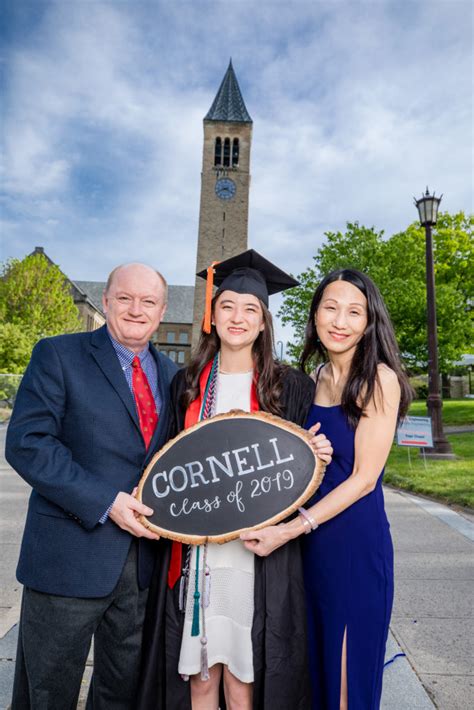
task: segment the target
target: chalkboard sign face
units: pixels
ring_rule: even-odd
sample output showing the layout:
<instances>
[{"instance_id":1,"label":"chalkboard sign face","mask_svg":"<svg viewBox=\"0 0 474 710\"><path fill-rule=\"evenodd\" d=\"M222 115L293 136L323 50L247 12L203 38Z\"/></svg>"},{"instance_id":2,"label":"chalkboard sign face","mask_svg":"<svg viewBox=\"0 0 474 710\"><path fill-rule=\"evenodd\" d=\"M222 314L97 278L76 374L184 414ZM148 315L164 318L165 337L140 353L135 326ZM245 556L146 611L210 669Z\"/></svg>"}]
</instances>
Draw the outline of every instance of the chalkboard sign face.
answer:
<instances>
[{"instance_id":1,"label":"chalkboard sign face","mask_svg":"<svg viewBox=\"0 0 474 710\"><path fill-rule=\"evenodd\" d=\"M152 517L140 519L146 526L163 536L188 543L200 544L206 541L224 542L238 537L242 531L277 523L302 505L315 491L322 480L324 465L314 455L305 430L270 414L233 411L204 421L184 431L166 445L155 455L144 473L139 485L138 498L154 510Z\"/></svg>"}]
</instances>

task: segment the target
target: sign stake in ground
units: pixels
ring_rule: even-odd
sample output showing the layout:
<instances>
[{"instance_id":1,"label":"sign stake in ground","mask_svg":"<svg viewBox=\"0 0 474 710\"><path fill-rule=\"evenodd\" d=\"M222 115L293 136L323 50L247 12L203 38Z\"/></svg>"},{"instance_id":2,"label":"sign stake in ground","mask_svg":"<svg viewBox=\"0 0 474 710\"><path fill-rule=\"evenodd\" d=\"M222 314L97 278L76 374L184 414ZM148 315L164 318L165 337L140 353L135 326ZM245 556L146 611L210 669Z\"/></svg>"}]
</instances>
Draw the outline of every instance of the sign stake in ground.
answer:
<instances>
[{"instance_id":1,"label":"sign stake in ground","mask_svg":"<svg viewBox=\"0 0 474 710\"><path fill-rule=\"evenodd\" d=\"M225 542L239 537L241 532L278 523L293 513L313 495L322 481L325 466L315 455L309 442L311 435L299 426L267 413L249 413L233 411L203 421L184 431L164 446L153 458L144 473L138 487L137 498L154 510L153 515L140 518L144 525L162 536L190 544L201 544L205 542Z\"/></svg>"}]
</instances>

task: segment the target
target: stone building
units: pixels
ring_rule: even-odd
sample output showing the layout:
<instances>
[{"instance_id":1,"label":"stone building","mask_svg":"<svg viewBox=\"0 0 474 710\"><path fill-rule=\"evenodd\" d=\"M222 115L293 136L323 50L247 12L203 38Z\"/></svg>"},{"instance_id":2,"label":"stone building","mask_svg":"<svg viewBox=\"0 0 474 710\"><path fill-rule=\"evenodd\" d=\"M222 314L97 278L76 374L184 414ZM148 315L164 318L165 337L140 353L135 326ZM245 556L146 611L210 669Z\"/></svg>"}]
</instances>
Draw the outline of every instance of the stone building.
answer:
<instances>
[{"instance_id":1,"label":"stone building","mask_svg":"<svg viewBox=\"0 0 474 710\"><path fill-rule=\"evenodd\" d=\"M76 307L78 308L83 325L85 331L92 331L102 326L105 322L105 317L102 311L101 305L97 305L95 299L88 293L82 289L79 282L68 280L70 281L71 291Z\"/></svg>"},{"instance_id":2,"label":"stone building","mask_svg":"<svg viewBox=\"0 0 474 710\"><path fill-rule=\"evenodd\" d=\"M168 306L164 317L158 329L152 336L152 341L159 351L165 354L179 365L185 365L189 362L191 349L192 318L193 310L194 286L168 285ZM102 310L102 296L106 283L97 281L74 281L73 283L79 291L83 292L100 312L105 322Z\"/></svg>"},{"instance_id":3,"label":"stone building","mask_svg":"<svg viewBox=\"0 0 474 710\"><path fill-rule=\"evenodd\" d=\"M194 292L194 286L186 286L170 285L168 291L168 306L162 323L152 339L156 347L179 365L187 365L190 359L192 336L192 327Z\"/></svg>"},{"instance_id":4,"label":"stone building","mask_svg":"<svg viewBox=\"0 0 474 710\"><path fill-rule=\"evenodd\" d=\"M250 173L250 154L252 134L252 120L246 108L231 61L212 105L203 122L204 136L199 225L196 272L206 269L212 262L227 259L247 249ZM193 324L193 345L197 344L204 310L205 286L203 279L196 279Z\"/></svg>"}]
</instances>

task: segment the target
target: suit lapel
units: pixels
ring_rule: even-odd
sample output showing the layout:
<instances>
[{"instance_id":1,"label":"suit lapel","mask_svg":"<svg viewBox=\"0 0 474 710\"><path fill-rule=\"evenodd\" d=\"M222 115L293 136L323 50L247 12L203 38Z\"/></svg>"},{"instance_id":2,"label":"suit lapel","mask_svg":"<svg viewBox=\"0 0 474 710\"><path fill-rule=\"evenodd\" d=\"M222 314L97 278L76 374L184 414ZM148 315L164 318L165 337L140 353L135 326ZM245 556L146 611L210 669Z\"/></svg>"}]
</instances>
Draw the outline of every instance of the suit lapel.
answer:
<instances>
[{"instance_id":1,"label":"suit lapel","mask_svg":"<svg viewBox=\"0 0 474 710\"><path fill-rule=\"evenodd\" d=\"M121 368L119 361L109 337L105 325L101 328L91 333L91 353L105 376L120 397L135 425L141 434L135 403L124 374Z\"/></svg>"}]
</instances>

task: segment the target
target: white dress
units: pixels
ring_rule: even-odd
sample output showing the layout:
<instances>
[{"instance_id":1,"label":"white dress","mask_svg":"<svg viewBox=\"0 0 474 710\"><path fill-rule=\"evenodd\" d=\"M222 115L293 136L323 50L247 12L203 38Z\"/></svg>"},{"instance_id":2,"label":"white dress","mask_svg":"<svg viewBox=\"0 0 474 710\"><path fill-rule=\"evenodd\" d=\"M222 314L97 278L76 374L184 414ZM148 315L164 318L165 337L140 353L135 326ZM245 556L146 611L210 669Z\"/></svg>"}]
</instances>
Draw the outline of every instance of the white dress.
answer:
<instances>
[{"instance_id":1,"label":"white dress","mask_svg":"<svg viewBox=\"0 0 474 710\"><path fill-rule=\"evenodd\" d=\"M192 548L187 600L182 642L178 669L180 674L187 676L201 673L201 636L203 632L203 612L205 616L209 668L219 662L227 665L232 674L244 682L253 682L254 678L251 633L254 609L254 554L246 549L242 541L234 540L223 545L208 544L207 564L210 569L210 605L204 610L200 606L200 636L191 636L194 598L196 559L196 546ZM250 411L250 396L253 372L226 374L218 373L215 414L224 413L234 409ZM199 590L202 594L203 545L199 557Z\"/></svg>"}]
</instances>

